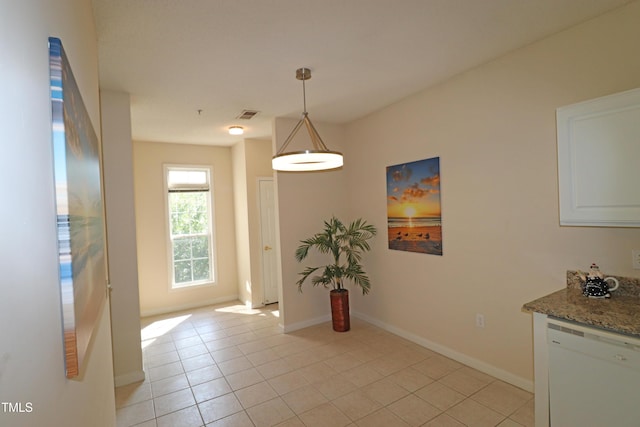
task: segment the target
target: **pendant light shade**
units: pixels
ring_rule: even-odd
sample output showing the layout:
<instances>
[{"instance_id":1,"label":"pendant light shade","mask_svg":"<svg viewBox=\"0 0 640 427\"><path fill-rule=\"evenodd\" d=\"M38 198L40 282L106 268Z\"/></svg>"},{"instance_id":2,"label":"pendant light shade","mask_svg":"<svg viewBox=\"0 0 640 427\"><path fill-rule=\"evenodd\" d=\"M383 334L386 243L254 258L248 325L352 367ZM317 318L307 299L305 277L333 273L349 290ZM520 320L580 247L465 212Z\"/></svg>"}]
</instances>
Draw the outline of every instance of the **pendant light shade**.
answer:
<instances>
[{"instance_id":1,"label":"pendant light shade","mask_svg":"<svg viewBox=\"0 0 640 427\"><path fill-rule=\"evenodd\" d=\"M311 78L311 73L309 69L305 68L296 69L296 78L303 81L303 98L304 110L301 118L276 154L272 159L272 169L280 171L315 171L335 169L343 166L343 158L342 153L329 150L322 140L310 119L306 110L306 100L305 81ZM312 149L293 151L285 151L299 130L304 125L307 130L313 146Z\"/></svg>"}]
</instances>

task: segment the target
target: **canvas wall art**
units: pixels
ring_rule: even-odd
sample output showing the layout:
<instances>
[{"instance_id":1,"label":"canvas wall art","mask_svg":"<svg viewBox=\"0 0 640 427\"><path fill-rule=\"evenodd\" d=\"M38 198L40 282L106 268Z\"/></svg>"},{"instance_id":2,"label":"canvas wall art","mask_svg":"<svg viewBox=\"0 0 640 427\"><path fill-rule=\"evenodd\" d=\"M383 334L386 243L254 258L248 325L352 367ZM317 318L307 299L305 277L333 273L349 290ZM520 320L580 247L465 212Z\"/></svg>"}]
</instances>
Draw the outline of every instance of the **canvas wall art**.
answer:
<instances>
[{"instance_id":1,"label":"canvas wall art","mask_svg":"<svg viewBox=\"0 0 640 427\"><path fill-rule=\"evenodd\" d=\"M60 40L50 37L49 42L52 115L52 133L57 219L59 270L63 325L66 377L71 378L79 376L106 296L106 272L104 215L102 193L100 149L98 140L87 112Z\"/></svg>"},{"instance_id":2,"label":"canvas wall art","mask_svg":"<svg viewBox=\"0 0 640 427\"><path fill-rule=\"evenodd\" d=\"M386 169L387 191L388 245L389 249L437 255L443 255L442 236L442 218L440 194L440 162L438 157L391 166Z\"/></svg>"}]
</instances>

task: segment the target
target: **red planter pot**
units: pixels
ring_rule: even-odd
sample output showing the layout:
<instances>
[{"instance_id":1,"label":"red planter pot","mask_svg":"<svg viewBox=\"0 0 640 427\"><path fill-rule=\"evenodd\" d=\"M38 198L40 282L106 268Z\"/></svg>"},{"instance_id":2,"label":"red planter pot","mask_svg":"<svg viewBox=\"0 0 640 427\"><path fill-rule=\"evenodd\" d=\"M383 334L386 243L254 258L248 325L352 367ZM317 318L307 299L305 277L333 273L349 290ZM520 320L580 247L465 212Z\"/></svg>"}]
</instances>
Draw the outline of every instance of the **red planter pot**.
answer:
<instances>
[{"instance_id":1,"label":"red planter pot","mask_svg":"<svg viewBox=\"0 0 640 427\"><path fill-rule=\"evenodd\" d=\"M333 330L339 332L347 332L350 328L349 301L349 295L348 290L344 289L339 290L331 290L330 292L331 310L332 314Z\"/></svg>"}]
</instances>

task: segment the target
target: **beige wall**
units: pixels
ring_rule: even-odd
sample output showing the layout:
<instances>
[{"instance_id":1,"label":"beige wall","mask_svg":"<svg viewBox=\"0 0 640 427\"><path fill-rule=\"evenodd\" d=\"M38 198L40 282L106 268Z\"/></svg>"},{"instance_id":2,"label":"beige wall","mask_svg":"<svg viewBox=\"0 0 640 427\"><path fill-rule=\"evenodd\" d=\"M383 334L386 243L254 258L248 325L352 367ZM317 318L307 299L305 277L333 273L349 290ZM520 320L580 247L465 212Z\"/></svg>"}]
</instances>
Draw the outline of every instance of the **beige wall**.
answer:
<instances>
[{"instance_id":1,"label":"beige wall","mask_svg":"<svg viewBox=\"0 0 640 427\"><path fill-rule=\"evenodd\" d=\"M115 384L120 386L144 380L142 356L140 345L140 311L138 281L136 231L134 205L133 170L133 150L131 136L130 101L129 94L109 91L100 91L101 108L106 216L110 283L112 288L111 295L112 332Z\"/></svg>"},{"instance_id":2,"label":"beige wall","mask_svg":"<svg viewBox=\"0 0 640 427\"><path fill-rule=\"evenodd\" d=\"M61 39L96 133L100 135L96 36L90 0L72 0L48 1L26 0L2 2L0 17L0 49L5 58L0 69L0 78L4 88L0 106L0 139L3 150L0 160L0 189L4 209L0 209L0 220L3 225L0 248L0 270L3 274L0 291L0 401L21 405L23 410L31 403L32 412L10 413L0 410L0 425L17 427L41 425L60 426L115 426L115 407L109 311L106 303L102 307L94 337L80 379L70 381L65 377L61 314L51 132L51 106L47 38L53 35Z\"/></svg>"},{"instance_id":3,"label":"beige wall","mask_svg":"<svg viewBox=\"0 0 640 427\"><path fill-rule=\"evenodd\" d=\"M272 178L271 159L271 140L246 139L235 144L232 148L236 229L239 292L240 300L251 307L263 306L264 300L262 273L262 259L260 214L258 200L258 179L263 177Z\"/></svg>"},{"instance_id":4,"label":"beige wall","mask_svg":"<svg viewBox=\"0 0 640 427\"><path fill-rule=\"evenodd\" d=\"M233 167L232 168L233 175L234 203L236 251L238 284L238 292L239 298L244 304L251 305L252 293L251 260L249 245L249 219L247 199L247 177L246 154L246 145L244 141L240 141L232 146L231 150Z\"/></svg>"},{"instance_id":5,"label":"beige wall","mask_svg":"<svg viewBox=\"0 0 640 427\"><path fill-rule=\"evenodd\" d=\"M276 172L276 188L281 264L281 323L287 331L298 329L330 318L329 291L321 287L317 288L305 283L302 294L297 289L298 272L302 271L307 263L301 264L295 260L294 253L301 240L311 236L322 229L324 221L334 215L348 222L349 201L347 190L345 170L353 165L354 160L346 158L344 169L319 172ZM342 127L314 123L320 135L331 150L341 151L345 145L344 132ZM283 119L275 119L274 128L274 144L276 148L280 147L296 124L297 120ZM291 144L290 150L312 147L303 128ZM325 262L326 258L310 253L307 265L315 265L319 262Z\"/></svg>"},{"instance_id":6,"label":"beige wall","mask_svg":"<svg viewBox=\"0 0 640 427\"><path fill-rule=\"evenodd\" d=\"M141 312L142 316L238 299L233 188L231 150L227 147L218 147L134 141L134 182L138 253L138 269ZM213 168L213 184L216 251L217 282L215 285L174 290L170 290L170 282L166 236L167 232L164 193L163 164L207 165Z\"/></svg>"},{"instance_id":7,"label":"beige wall","mask_svg":"<svg viewBox=\"0 0 640 427\"><path fill-rule=\"evenodd\" d=\"M631 270L631 250L640 244L640 229L571 227L559 227L555 109L560 106L640 86L640 56L637 49L640 38L640 1L490 62L351 124L347 129L345 162L351 215L369 218L382 232L366 262L373 282L371 295L352 298L352 309L381 325L445 351L522 386L530 387L533 376L531 315L520 312L523 303L564 287L566 269L584 269L596 261L606 273L639 277L638 270ZM386 236L385 166L440 156L444 253L443 257L387 250ZM475 313L485 314L486 326L483 330L475 327Z\"/></svg>"}]
</instances>

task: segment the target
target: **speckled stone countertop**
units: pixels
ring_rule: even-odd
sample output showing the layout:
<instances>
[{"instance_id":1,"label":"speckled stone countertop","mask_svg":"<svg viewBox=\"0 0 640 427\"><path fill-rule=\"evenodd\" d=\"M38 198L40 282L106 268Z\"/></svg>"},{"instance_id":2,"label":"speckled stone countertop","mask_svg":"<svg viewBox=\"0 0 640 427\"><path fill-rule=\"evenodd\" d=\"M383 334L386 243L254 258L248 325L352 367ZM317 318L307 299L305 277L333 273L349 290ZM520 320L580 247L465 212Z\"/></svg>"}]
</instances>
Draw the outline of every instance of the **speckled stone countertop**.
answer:
<instances>
[{"instance_id":1,"label":"speckled stone countertop","mask_svg":"<svg viewBox=\"0 0 640 427\"><path fill-rule=\"evenodd\" d=\"M640 337L640 279L614 276L619 281L620 287L612 292L611 298L607 299L588 298L582 294L581 285L582 281L577 271L567 271L567 287L551 294L525 304L522 311L543 313L554 317L609 330L614 332L632 335Z\"/></svg>"}]
</instances>

